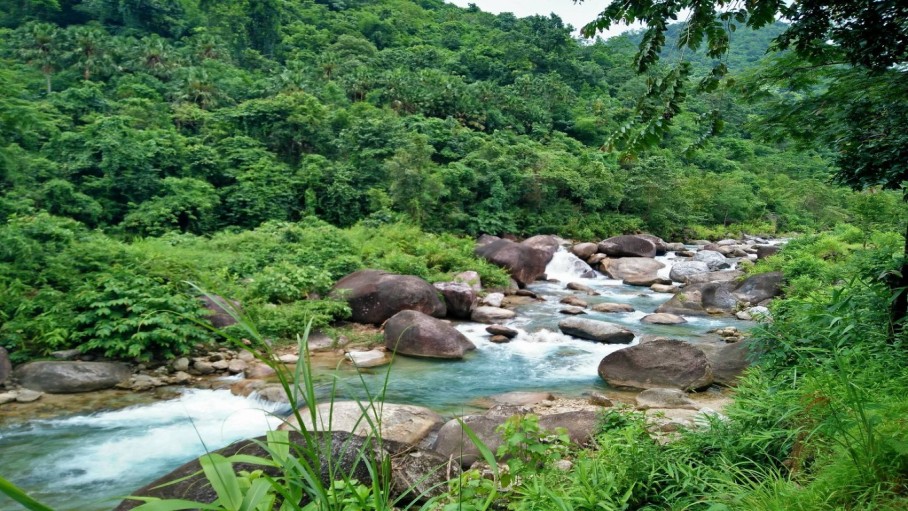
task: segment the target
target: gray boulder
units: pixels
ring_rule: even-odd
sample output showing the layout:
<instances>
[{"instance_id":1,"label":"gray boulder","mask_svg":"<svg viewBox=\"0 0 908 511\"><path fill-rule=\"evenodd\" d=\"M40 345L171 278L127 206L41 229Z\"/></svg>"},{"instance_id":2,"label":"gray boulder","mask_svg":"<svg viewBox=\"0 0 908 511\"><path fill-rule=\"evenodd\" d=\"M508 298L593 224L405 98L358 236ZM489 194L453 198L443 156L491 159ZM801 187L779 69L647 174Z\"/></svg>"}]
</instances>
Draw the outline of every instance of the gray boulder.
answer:
<instances>
[{"instance_id":1,"label":"gray boulder","mask_svg":"<svg viewBox=\"0 0 908 511\"><path fill-rule=\"evenodd\" d=\"M400 275L378 270L365 269L349 274L336 283L331 293L332 297L347 301L352 311L351 320L358 323L369 323L379 325L402 310L415 310L436 317L444 317L447 311L444 302L439 298L437 290L427 282L419 277Z\"/></svg>"},{"instance_id":2,"label":"gray boulder","mask_svg":"<svg viewBox=\"0 0 908 511\"><path fill-rule=\"evenodd\" d=\"M725 256L718 252L707 250L701 250L694 255L693 261L705 262L710 271L715 271L731 268L731 262L729 262Z\"/></svg>"},{"instance_id":3,"label":"gray boulder","mask_svg":"<svg viewBox=\"0 0 908 511\"><path fill-rule=\"evenodd\" d=\"M457 359L463 358L465 353L476 348L474 344L450 324L417 311L405 310L396 314L385 323L384 328L385 346L390 350L401 355L426 358Z\"/></svg>"},{"instance_id":4,"label":"gray boulder","mask_svg":"<svg viewBox=\"0 0 908 511\"><path fill-rule=\"evenodd\" d=\"M39 361L24 364L16 368L14 375L22 386L28 388L48 393L64 394L71 393L87 392L112 388L130 378L132 372L127 364L115 362L46 361Z\"/></svg>"},{"instance_id":5,"label":"gray boulder","mask_svg":"<svg viewBox=\"0 0 908 511\"><path fill-rule=\"evenodd\" d=\"M598 374L611 386L637 388L643 389L664 387L685 390L692 390L705 387L712 383L713 377L709 362L703 351L692 345L681 341L671 340L656 340L622 349L608 355L599 363Z\"/></svg>"},{"instance_id":6,"label":"gray boulder","mask_svg":"<svg viewBox=\"0 0 908 511\"><path fill-rule=\"evenodd\" d=\"M735 298L749 305L755 305L779 295L781 292L781 285L783 278L782 272L769 272L771 273L756 274L743 281L733 292Z\"/></svg>"},{"instance_id":7,"label":"gray boulder","mask_svg":"<svg viewBox=\"0 0 908 511\"><path fill-rule=\"evenodd\" d=\"M468 319L478 300L477 292L468 284L455 282L434 283L434 286L441 294L445 303L447 315L454 318L461 319Z\"/></svg>"},{"instance_id":8,"label":"gray boulder","mask_svg":"<svg viewBox=\"0 0 908 511\"><path fill-rule=\"evenodd\" d=\"M651 258L657 256L657 249L655 244L651 241L645 238L634 235L623 235L609 238L600 242L598 246L598 251L606 254L611 257L640 257Z\"/></svg>"},{"instance_id":9,"label":"gray boulder","mask_svg":"<svg viewBox=\"0 0 908 511\"><path fill-rule=\"evenodd\" d=\"M669 276L673 281L682 282L687 282L687 278L694 275L710 272L709 266L705 262L699 261L682 261L674 264L670 272Z\"/></svg>"},{"instance_id":10,"label":"gray boulder","mask_svg":"<svg viewBox=\"0 0 908 511\"><path fill-rule=\"evenodd\" d=\"M619 259L603 261L603 271L611 278L621 280L643 276L656 276L657 272L665 266L664 264L651 258L635 257L624 257Z\"/></svg>"},{"instance_id":11,"label":"gray boulder","mask_svg":"<svg viewBox=\"0 0 908 511\"><path fill-rule=\"evenodd\" d=\"M517 243L509 240L499 239L484 245L477 246L475 250L476 255L485 259L490 262L507 270L517 283L522 287L534 281L545 272L546 265L551 261L554 251L549 251L525 244Z\"/></svg>"},{"instance_id":12,"label":"gray boulder","mask_svg":"<svg viewBox=\"0 0 908 511\"><path fill-rule=\"evenodd\" d=\"M632 342L634 338L634 333L623 327L610 323L597 320L572 317L561 320L558 325L563 334L579 338L612 344L623 344Z\"/></svg>"}]
</instances>

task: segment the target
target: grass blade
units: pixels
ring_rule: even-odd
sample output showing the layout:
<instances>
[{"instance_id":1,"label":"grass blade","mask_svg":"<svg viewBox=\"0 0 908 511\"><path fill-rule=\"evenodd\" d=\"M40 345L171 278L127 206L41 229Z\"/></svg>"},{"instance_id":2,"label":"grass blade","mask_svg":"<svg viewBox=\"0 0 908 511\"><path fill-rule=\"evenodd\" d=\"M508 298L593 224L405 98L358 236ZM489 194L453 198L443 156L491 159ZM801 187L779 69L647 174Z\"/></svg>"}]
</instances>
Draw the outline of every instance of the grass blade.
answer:
<instances>
[{"instance_id":1,"label":"grass blade","mask_svg":"<svg viewBox=\"0 0 908 511\"><path fill-rule=\"evenodd\" d=\"M0 478L0 491L8 496L12 499L17 502L30 511L53 511L51 508L39 502L28 495L22 490L11 482L1 477Z\"/></svg>"}]
</instances>

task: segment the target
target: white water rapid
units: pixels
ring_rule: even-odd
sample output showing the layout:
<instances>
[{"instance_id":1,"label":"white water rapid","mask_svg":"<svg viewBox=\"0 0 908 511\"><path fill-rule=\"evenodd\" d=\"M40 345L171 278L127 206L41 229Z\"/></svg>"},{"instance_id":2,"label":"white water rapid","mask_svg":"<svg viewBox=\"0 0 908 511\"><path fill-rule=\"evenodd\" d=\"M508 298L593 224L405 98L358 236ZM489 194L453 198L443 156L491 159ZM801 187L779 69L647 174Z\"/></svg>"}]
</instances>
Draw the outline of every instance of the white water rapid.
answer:
<instances>
[{"instance_id":1,"label":"white water rapid","mask_svg":"<svg viewBox=\"0 0 908 511\"><path fill-rule=\"evenodd\" d=\"M206 390L190 389L176 399L111 411L61 419L32 421L22 426L5 429L0 437L4 477L23 482L37 499L47 498L59 511L76 510L82 511L111 509L117 502L98 500L100 496L124 496L158 476L210 450L215 450L237 440L258 436L278 426L280 421L272 416L281 406L251 398L236 397L227 390ZM0 500L0 509L14 509L8 501Z\"/></svg>"}]
</instances>

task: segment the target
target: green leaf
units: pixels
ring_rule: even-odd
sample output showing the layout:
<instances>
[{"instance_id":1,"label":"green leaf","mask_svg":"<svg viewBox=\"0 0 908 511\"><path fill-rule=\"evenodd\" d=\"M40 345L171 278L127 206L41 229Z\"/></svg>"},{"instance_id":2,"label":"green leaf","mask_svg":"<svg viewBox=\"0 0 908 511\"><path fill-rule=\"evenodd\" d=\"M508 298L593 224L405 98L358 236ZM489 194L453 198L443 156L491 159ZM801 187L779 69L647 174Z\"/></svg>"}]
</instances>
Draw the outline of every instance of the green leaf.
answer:
<instances>
[{"instance_id":1,"label":"green leaf","mask_svg":"<svg viewBox=\"0 0 908 511\"><path fill-rule=\"evenodd\" d=\"M199 460L207 479L210 483L218 496L218 500L225 509L232 511L236 511L240 508L243 498L239 483L237 477L229 460L220 454L214 453L210 453L201 457Z\"/></svg>"},{"instance_id":2,"label":"green leaf","mask_svg":"<svg viewBox=\"0 0 908 511\"><path fill-rule=\"evenodd\" d=\"M49 507L48 507L29 496L27 493L9 481L1 477L0 478L0 491L23 506L30 511L54 511Z\"/></svg>"}]
</instances>

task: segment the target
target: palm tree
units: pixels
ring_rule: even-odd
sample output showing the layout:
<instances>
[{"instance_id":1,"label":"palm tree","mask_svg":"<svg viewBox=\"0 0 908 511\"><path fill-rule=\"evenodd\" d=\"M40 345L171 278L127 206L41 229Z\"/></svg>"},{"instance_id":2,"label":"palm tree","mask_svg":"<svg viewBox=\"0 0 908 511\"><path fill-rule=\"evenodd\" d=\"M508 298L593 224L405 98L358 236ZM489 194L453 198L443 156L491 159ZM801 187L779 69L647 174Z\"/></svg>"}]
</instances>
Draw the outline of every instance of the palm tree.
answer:
<instances>
[{"instance_id":1,"label":"palm tree","mask_svg":"<svg viewBox=\"0 0 908 511\"><path fill-rule=\"evenodd\" d=\"M84 80L90 81L93 73L104 71L109 68L112 62L110 51L108 34L102 29L92 26L79 26L67 30L67 38L71 46L66 55L79 67Z\"/></svg>"},{"instance_id":2,"label":"palm tree","mask_svg":"<svg viewBox=\"0 0 908 511\"><path fill-rule=\"evenodd\" d=\"M17 31L18 39L18 55L29 64L38 68L45 77L46 83L46 90L49 95L52 91L51 76L59 66L61 55L59 29L53 24L34 22L26 25Z\"/></svg>"}]
</instances>

